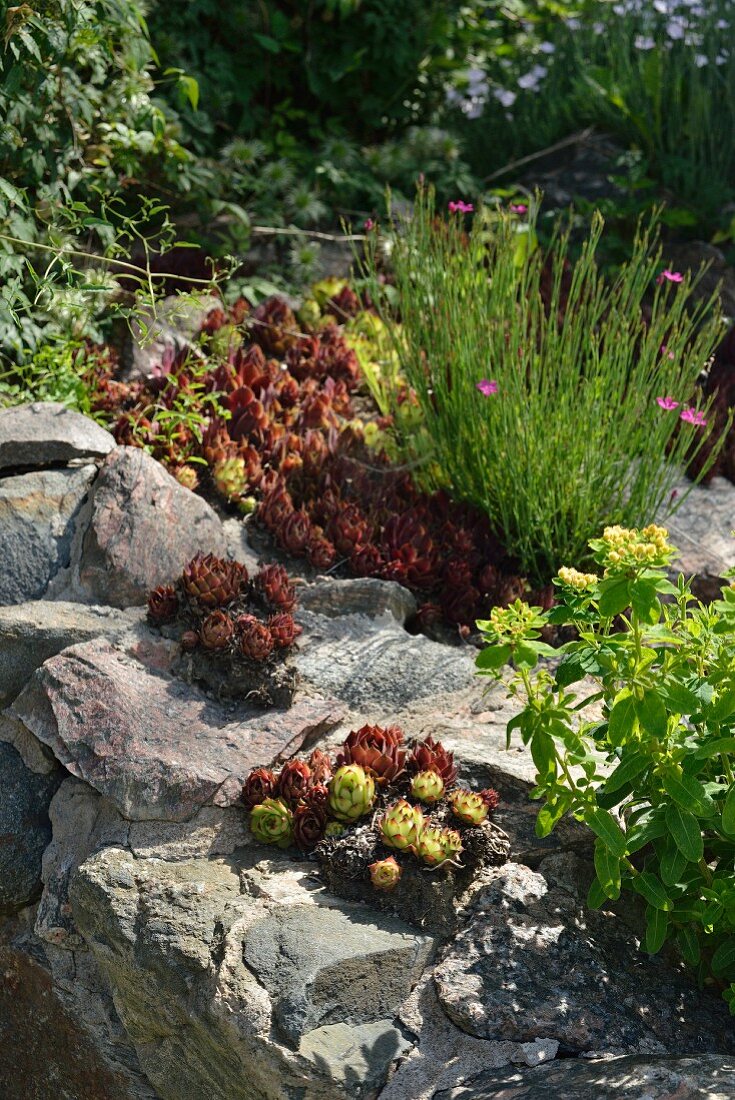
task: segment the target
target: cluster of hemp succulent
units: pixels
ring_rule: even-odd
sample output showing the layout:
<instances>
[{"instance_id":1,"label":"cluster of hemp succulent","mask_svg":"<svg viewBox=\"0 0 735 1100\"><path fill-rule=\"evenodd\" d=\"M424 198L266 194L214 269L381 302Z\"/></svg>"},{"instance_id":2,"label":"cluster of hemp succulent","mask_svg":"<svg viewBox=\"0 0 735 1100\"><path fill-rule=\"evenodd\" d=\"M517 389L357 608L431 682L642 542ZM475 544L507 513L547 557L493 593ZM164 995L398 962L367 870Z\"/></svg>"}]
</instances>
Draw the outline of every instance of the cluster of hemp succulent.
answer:
<instances>
[{"instance_id":1,"label":"cluster of hemp succulent","mask_svg":"<svg viewBox=\"0 0 735 1100\"><path fill-rule=\"evenodd\" d=\"M496 791L490 788L479 792L456 786L457 770L452 754L431 737L404 745L404 733L399 727L366 725L350 733L333 762L326 753L316 749L307 760L290 760L278 774L260 767L249 774L241 798L250 815L250 829L257 840L283 848L293 845L304 851L312 851L325 837L340 837L372 814L372 823L382 844L393 852L413 857L429 868L458 864L463 848L462 833L466 828L481 826L500 801ZM403 870L393 854L369 865L370 880L375 890L394 890ZM427 808L439 809L441 802L453 822L451 828L426 816Z\"/></svg>"}]
</instances>

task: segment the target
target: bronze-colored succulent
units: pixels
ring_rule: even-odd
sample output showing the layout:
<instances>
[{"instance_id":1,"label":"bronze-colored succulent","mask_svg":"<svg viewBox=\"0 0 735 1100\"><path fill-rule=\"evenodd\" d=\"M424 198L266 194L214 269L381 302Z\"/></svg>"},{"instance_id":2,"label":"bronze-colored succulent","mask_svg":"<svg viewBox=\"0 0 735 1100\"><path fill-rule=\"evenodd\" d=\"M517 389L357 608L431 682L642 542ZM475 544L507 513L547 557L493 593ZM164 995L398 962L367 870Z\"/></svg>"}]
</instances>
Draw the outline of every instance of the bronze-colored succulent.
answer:
<instances>
[{"instance_id":1,"label":"bronze-colored succulent","mask_svg":"<svg viewBox=\"0 0 735 1100\"><path fill-rule=\"evenodd\" d=\"M312 783L312 785L301 800L310 806L321 809L326 813L328 804L329 794L328 784L320 783ZM314 778L314 774L312 771L312 782Z\"/></svg>"},{"instance_id":2,"label":"bronze-colored succulent","mask_svg":"<svg viewBox=\"0 0 735 1100\"><path fill-rule=\"evenodd\" d=\"M311 851L325 835L327 819L326 806L321 806L312 801L299 803L294 810L293 835L296 846L303 851Z\"/></svg>"},{"instance_id":3,"label":"bronze-colored succulent","mask_svg":"<svg viewBox=\"0 0 735 1100\"><path fill-rule=\"evenodd\" d=\"M241 615L236 622L236 628L238 643L241 652L246 658L258 662L266 660L273 651L274 643L270 630L267 625L252 615Z\"/></svg>"},{"instance_id":4,"label":"bronze-colored succulent","mask_svg":"<svg viewBox=\"0 0 735 1100\"><path fill-rule=\"evenodd\" d=\"M302 628L296 624L291 613L284 612L273 616L269 619L268 624L275 646L282 649L288 648L293 644L297 636L302 632Z\"/></svg>"},{"instance_id":5,"label":"bronze-colored succulent","mask_svg":"<svg viewBox=\"0 0 735 1100\"><path fill-rule=\"evenodd\" d=\"M268 603L276 610L283 612L291 612L296 605L295 590L289 579L287 572L281 565L267 565L254 577L254 583L257 590L262 593Z\"/></svg>"},{"instance_id":6,"label":"bronze-colored succulent","mask_svg":"<svg viewBox=\"0 0 735 1100\"><path fill-rule=\"evenodd\" d=\"M190 652L196 649L200 643L199 634L193 630L187 630L182 634L181 641L181 646L184 651Z\"/></svg>"},{"instance_id":7,"label":"bronze-colored succulent","mask_svg":"<svg viewBox=\"0 0 735 1100\"><path fill-rule=\"evenodd\" d=\"M305 511L301 509L291 513L281 526L280 537L283 546L289 554L300 554L305 550L312 536L312 523Z\"/></svg>"},{"instance_id":8,"label":"bronze-colored succulent","mask_svg":"<svg viewBox=\"0 0 735 1100\"><path fill-rule=\"evenodd\" d=\"M500 802L500 795L494 788L487 788L477 792L485 804L489 813L492 813L498 806Z\"/></svg>"},{"instance_id":9,"label":"bronze-colored succulent","mask_svg":"<svg viewBox=\"0 0 735 1100\"><path fill-rule=\"evenodd\" d=\"M151 591L148 597L148 612L151 619L157 623L166 623L172 621L177 615L179 608L179 599L173 586L164 585Z\"/></svg>"},{"instance_id":10,"label":"bronze-colored succulent","mask_svg":"<svg viewBox=\"0 0 735 1100\"><path fill-rule=\"evenodd\" d=\"M373 775L378 786L384 787L401 776L405 770L406 750L402 747L403 733L398 727L384 727L366 725L349 734L336 761L338 767L347 764L358 764Z\"/></svg>"},{"instance_id":11,"label":"bronze-colored succulent","mask_svg":"<svg viewBox=\"0 0 735 1100\"><path fill-rule=\"evenodd\" d=\"M335 547L329 540L322 536L312 537L306 548L306 556L311 565L316 569L321 571L325 571L332 568L335 563L337 557Z\"/></svg>"},{"instance_id":12,"label":"bronze-colored succulent","mask_svg":"<svg viewBox=\"0 0 735 1100\"><path fill-rule=\"evenodd\" d=\"M314 749L308 761L309 766L311 770L313 783L316 786L322 785L327 786L333 775L333 770L331 760L329 756L321 750Z\"/></svg>"},{"instance_id":13,"label":"bronze-colored succulent","mask_svg":"<svg viewBox=\"0 0 735 1100\"><path fill-rule=\"evenodd\" d=\"M247 778L243 788L241 799L248 811L272 796L276 788L276 778L272 771L264 768L259 768L252 771Z\"/></svg>"},{"instance_id":14,"label":"bronze-colored succulent","mask_svg":"<svg viewBox=\"0 0 735 1100\"><path fill-rule=\"evenodd\" d=\"M302 760L294 759L285 764L280 773L277 786L277 795L293 806L303 797L312 785L312 777L310 767Z\"/></svg>"},{"instance_id":15,"label":"bronze-colored succulent","mask_svg":"<svg viewBox=\"0 0 735 1100\"><path fill-rule=\"evenodd\" d=\"M203 555L199 553L187 564L182 574L182 584L186 593L202 608L211 608L224 607L231 603L241 594L248 580L248 575L245 566L239 563L219 558L212 554Z\"/></svg>"},{"instance_id":16,"label":"bronze-colored succulent","mask_svg":"<svg viewBox=\"0 0 735 1100\"><path fill-rule=\"evenodd\" d=\"M229 615L223 609L216 609L209 614L201 624L199 633L202 645L207 649L214 650L221 650L227 647L234 634L234 624Z\"/></svg>"},{"instance_id":17,"label":"bronze-colored succulent","mask_svg":"<svg viewBox=\"0 0 735 1100\"><path fill-rule=\"evenodd\" d=\"M445 749L441 743L429 736L424 741L416 743L408 761L408 768L412 773L416 773L433 770L443 779L446 788L451 787L456 781L458 770L454 763L453 754Z\"/></svg>"}]
</instances>

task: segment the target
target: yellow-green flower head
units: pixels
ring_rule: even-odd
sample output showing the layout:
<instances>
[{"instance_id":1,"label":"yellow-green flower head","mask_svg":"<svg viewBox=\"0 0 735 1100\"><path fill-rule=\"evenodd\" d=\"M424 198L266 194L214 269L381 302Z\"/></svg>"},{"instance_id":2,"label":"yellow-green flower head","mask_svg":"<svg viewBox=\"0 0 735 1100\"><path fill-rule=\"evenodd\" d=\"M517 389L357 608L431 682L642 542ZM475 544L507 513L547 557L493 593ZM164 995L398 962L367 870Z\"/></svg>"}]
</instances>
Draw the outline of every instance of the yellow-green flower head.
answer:
<instances>
[{"instance_id":1,"label":"yellow-green flower head","mask_svg":"<svg viewBox=\"0 0 735 1100\"><path fill-rule=\"evenodd\" d=\"M563 566L558 570L558 580L567 587L581 591L587 590L595 586L599 578L594 574L581 572L572 567Z\"/></svg>"},{"instance_id":2,"label":"yellow-green flower head","mask_svg":"<svg viewBox=\"0 0 735 1100\"><path fill-rule=\"evenodd\" d=\"M544 621L541 615L541 608L530 606L527 602L517 599L513 604L506 608L494 607L490 612L488 620L478 622L478 627L490 638L515 640L530 637L531 633L544 625Z\"/></svg>"},{"instance_id":3,"label":"yellow-green flower head","mask_svg":"<svg viewBox=\"0 0 735 1100\"><path fill-rule=\"evenodd\" d=\"M602 539L592 540L590 545L596 552L596 557L609 573L618 573L638 569L642 566L655 568L667 565L676 552L669 542L667 529L651 523L642 529L632 528L624 528L618 525L604 528Z\"/></svg>"}]
</instances>

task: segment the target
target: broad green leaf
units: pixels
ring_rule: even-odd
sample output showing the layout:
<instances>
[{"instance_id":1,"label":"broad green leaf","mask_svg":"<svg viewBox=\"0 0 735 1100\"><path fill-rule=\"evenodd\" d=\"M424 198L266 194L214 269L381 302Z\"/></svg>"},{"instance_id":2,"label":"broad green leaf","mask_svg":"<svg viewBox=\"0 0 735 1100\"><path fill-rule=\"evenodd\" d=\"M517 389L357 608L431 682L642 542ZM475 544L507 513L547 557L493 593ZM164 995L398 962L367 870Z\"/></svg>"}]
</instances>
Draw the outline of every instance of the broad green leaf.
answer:
<instances>
[{"instance_id":1,"label":"broad green leaf","mask_svg":"<svg viewBox=\"0 0 735 1100\"><path fill-rule=\"evenodd\" d=\"M667 846L659 862L661 877L665 885L672 886L679 882L680 877L688 865L688 861L671 838L667 838Z\"/></svg>"},{"instance_id":2,"label":"broad green leaf","mask_svg":"<svg viewBox=\"0 0 735 1100\"><path fill-rule=\"evenodd\" d=\"M620 858L626 854L626 837L619 825L611 813L599 807L593 807L585 812L584 819L593 832L598 836L614 855Z\"/></svg>"},{"instance_id":3,"label":"broad green leaf","mask_svg":"<svg viewBox=\"0 0 735 1100\"><path fill-rule=\"evenodd\" d=\"M696 966L699 962L701 954L699 943L696 933L690 924L685 924L677 929L677 939L682 956L687 963L691 966Z\"/></svg>"},{"instance_id":4,"label":"broad green leaf","mask_svg":"<svg viewBox=\"0 0 735 1100\"><path fill-rule=\"evenodd\" d=\"M475 660L476 667L482 671L495 670L506 664L511 654L511 646L507 644L502 645L490 645L480 651Z\"/></svg>"},{"instance_id":5,"label":"broad green leaf","mask_svg":"<svg viewBox=\"0 0 735 1100\"><path fill-rule=\"evenodd\" d=\"M587 906L592 909L599 909L608 899L606 894L597 878L592 881L589 889L586 901Z\"/></svg>"},{"instance_id":6,"label":"broad green leaf","mask_svg":"<svg viewBox=\"0 0 735 1100\"><path fill-rule=\"evenodd\" d=\"M513 649L513 659L516 666L521 665L531 668L535 667L538 659L538 652L532 643L524 642L518 642Z\"/></svg>"},{"instance_id":7,"label":"broad green leaf","mask_svg":"<svg viewBox=\"0 0 735 1100\"><path fill-rule=\"evenodd\" d=\"M722 722L735 712L735 690L729 689L723 693L720 697L711 707L709 713L712 719L716 722Z\"/></svg>"},{"instance_id":8,"label":"broad green leaf","mask_svg":"<svg viewBox=\"0 0 735 1100\"><path fill-rule=\"evenodd\" d=\"M682 715L690 714L700 709L701 703L696 694L688 688L675 681L662 685L660 689L661 693L668 702L671 708Z\"/></svg>"},{"instance_id":9,"label":"broad green leaf","mask_svg":"<svg viewBox=\"0 0 735 1100\"><path fill-rule=\"evenodd\" d=\"M651 580L639 579L632 583L630 590L631 605L633 610L642 622L651 625L656 624L660 617L660 604L655 582Z\"/></svg>"},{"instance_id":10,"label":"broad green leaf","mask_svg":"<svg viewBox=\"0 0 735 1100\"><path fill-rule=\"evenodd\" d=\"M735 835L735 783L733 783L728 790L722 810L722 830L729 835Z\"/></svg>"},{"instance_id":11,"label":"broad green leaf","mask_svg":"<svg viewBox=\"0 0 735 1100\"><path fill-rule=\"evenodd\" d=\"M649 906L646 911L646 919L647 923L645 939L645 949L650 954L656 954L661 948L666 939L669 919L667 913L658 908Z\"/></svg>"},{"instance_id":12,"label":"broad green leaf","mask_svg":"<svg viewBox=\"0 0 735 1100\"><path fill-rule=\"evenodd\" d=\"M621 746L633 731L636 719L636 701L629 688L623 688L618 694L611 710L608 725L608 738L614 747Z\"/></svg>"},{"instance_id":13,"label":"broad green leaf","mask_svg":"<svg viewBox=\"0 0 735 1100\"><path fill-rule=\"evenodd\" d=\"M673 909L673 904L659 878L650 871L644 871L632 878L632 886L652 907L666 911Z\"/></svg>"},{"instance_id":14,"label":"broad green leaf","mask_svg":"<svg viewBox=\"0 0 735 1100\"><path fill-rule=\"evenodd\" d=\"M635 701L635 710L639 721L644 730L652 736L658 738L662 738L666 735L667 727L667 713L663 702L656 691L649 689L644 692L643 699Z\"/></svg>"},{"instance_id":15,"label":"broad green leaf","mask_svg":"<svg viewBox=\"0 0 735 1100\"><path fill-rule=\"evenodd\" d=\"M606 794L612 793L628 783L646 769L650 762L650 757L644 752L628 752L621 762L607 779L603 789Z\"/></svg>"},{"instance_id":16,"label":"broad green leaf","mask_svg":"<svg viewBox=\"0 0 735 1100\"><path fill-rule=\"evenodd\" d=\"M715 807L712 798L708 795L701 783L693 777L684 774L680 775L669 772L664 775L662 780L664 788L671 798L685 809L701 817L708 817L714 815Z\"/></svg>"},{"instance_id":17,"label":"broad green leaf","mask_svg":"<svg viewBox=\"0 0 735 1100\"><path fill-rule=\"evenodd\" d=\"M531 741L531 754L540 776L541 780L546 780L550 777L555 777L557 773L557 759L555 745L552 737L543 731L539 730L534 735Z\"/></svg>"},{"instance_id":18,"label":"broad green leaf","mask_svg":"<svg viewBox=\"0 0 735 1100\"><path fill-rule=\"evenodd\" d=\"M561 818L570 808L572 801L572 792L563 792L555 802L549 802L541 808L537 816L535 827L536 836L540 838L548 836Z\"/></svg>"},{"instance_id":19,"label":"broad green leaf","mask_svg":"<svg viewBox=\"0 0 735 1100\"><path fill-rule=\"evenodd\" d=\"M713 972L719 977L731 980L735 979L735 935L720 945L714 953L711 960L711 967Z\"/></svg>"},{"instance_id":20,"label":"broad green leaf","mask_svg":"<svg viewBox=\"0 0 735 1100\"><path fill-rule=\"evenodd\" d=\"M729 737L719 738L702 746L695 751L693 755L695 759L700 760L708 759L723 753L730 753L735 752L735 738Z\"/></svg>"},{"instance_id":21,"label":"broad green leaf","mask_svg":"<svg viewBox=\"0 0 735 1100\"><path fill-rule=\"evenodd\" d=\"M564 656L556 671L555 678L557 686L565 687L579 681L589 674L596 674L601 670L595 654L593 652L581 650L569 653Z\"/></svg>"},{"instance_id":22,"label":"broad green leaf","mask_svg":"<svg viewBox=\"0 0 735 1100\"><path fill-rule=\"evenodd\" d=\"M703 839L699 821L691 812L672 802L666 808L666 825L675 844L685 859L696 864L703 857Z\"/></svg>"},{"instance_id":23,"label":"broad green leaf","mask_svg":"<svg viewBox=\"0 0 735 1100\"><path fill-rule=\"evenodd\" d=\"M597 877L604 892L607 897L614 900L620 896L621 886L620 860L611 853L609 849L602 841L598 840L595 845L594 856L594 861Z\"/></svg>"},{"instance_id":24,"label":"broad green leaf","mask_svg":"<svg viewBox=\"0 0 735 1100\"><path fill-rule=\"evenodd\" d=\"M630 605L630 582L625 578L611 578L602 582L599 589L600 593L598 604L600 615L604 618L611 618L623 612Z\"/></svg>"}]
</instances>

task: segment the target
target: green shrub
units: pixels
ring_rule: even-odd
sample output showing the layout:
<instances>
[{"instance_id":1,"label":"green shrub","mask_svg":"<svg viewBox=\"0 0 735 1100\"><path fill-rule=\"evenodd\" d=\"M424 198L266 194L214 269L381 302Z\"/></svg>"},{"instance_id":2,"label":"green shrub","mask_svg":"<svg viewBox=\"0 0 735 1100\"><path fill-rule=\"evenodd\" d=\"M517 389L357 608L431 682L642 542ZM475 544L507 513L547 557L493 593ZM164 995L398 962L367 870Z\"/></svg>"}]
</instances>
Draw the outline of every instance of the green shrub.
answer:
<instances>
[{"instance_id":1,"label":"green shrub","mask_svg":"<svg viewBox=\"0 0 735 1100\"><path fill-rule=\"evenodd\" d=\"M569 263L567 236L557 234L547 255L535 246L535 213L482 211L470 224L460 212L438 219L430 193L420 191L413 216L402 218L384 243L382 234L370 233L366 265L371 292L389 326L406 383L415 391L427 431L407 433L400 442L426 486L450 488L454 495L483 509L531 579L542 582L563 562L582 558L590 535L604 523L636 524L668 504L686 452L702 442L711 427L698 428L695 421L707 419L707 409L689 413L660 407L657 399L671 396L681 404L694 402L696 379L717 342L721 327L710 303L692 304L689 279L676 274L658 285L663 264L651 230L638 233L630 260L608 281L595 263L603 224L598 217L577 261ZM382 242L390 250L393 283L388 301L380 279ZM392 394L399 423L401 389Z\"/></svg>"},{"instance_id":2,"label":"green shrub","mask_svg":"<svg viewBox=\"0 0 735 1100\"><path fill-rule=\"evenodd\" d=\"M601 576L563 567L555 580L560 603L547 614L522 603L492 612L489 621L477 623L489 645L476 658L480 674L499 676L506 661L516 666L509 688L523 699L523 710L508 724L508 739L517 731L530 750L538 772L533 796L545 800L536 822L537 835L546 836L567 812L587 823L596 836L594 858L596 874L587 901L593 908L632 890L646 901L645 950L654 954L670 939L703 981L714 977L735 1012L735 588L725 588L723 599L706 606L693 598L682 576L675 586L667 578L667 567L674 554L665 530L651 525L641 531L612 527L590 543ZM546 624L573 626L579 637L563 646L559 666L532 672L539 656L553 652L538 639Z\"/></svg>"}]
</instances>

